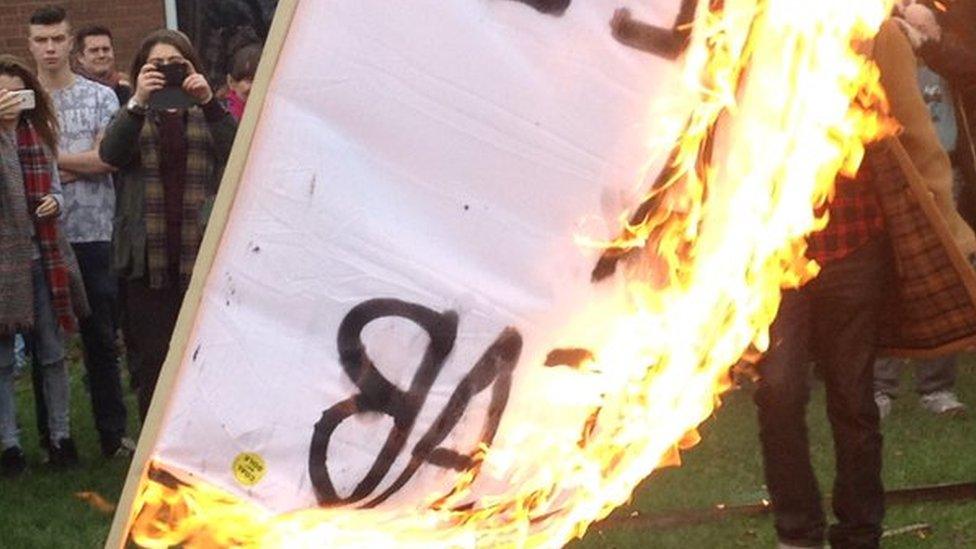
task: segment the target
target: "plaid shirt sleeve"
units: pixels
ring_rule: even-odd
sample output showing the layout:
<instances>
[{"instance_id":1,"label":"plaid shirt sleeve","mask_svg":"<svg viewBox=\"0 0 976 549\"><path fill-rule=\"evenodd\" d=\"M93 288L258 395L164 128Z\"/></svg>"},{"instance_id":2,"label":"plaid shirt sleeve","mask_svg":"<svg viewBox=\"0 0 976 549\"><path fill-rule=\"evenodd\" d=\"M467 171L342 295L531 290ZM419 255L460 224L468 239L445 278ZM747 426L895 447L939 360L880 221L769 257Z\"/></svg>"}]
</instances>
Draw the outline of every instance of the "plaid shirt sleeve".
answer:
<instances>
[{"instance_id":1,"label":"plaid shirt sleeve","mask_svg":"<svg viewBox=\"0 0 976 549\"><path fill-rule=\"evenodd\" d=\"M862 164L855 179L839 178L836 185L834 198L826 207L829 216L827 225L822 231L812 234L808 239L808 256L822 265L827 262L841 259L874 238L884 233L884 219L872 185L875 175L870 168Z\"/></svg>"}]
</instances>

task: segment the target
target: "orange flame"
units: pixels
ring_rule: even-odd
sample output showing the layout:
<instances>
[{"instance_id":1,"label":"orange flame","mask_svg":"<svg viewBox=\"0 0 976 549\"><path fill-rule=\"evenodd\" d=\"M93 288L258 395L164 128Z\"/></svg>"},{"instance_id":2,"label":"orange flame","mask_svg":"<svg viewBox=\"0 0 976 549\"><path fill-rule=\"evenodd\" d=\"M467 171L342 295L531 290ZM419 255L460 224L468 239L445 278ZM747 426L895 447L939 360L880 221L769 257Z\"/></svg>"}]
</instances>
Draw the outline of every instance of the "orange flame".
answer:
<instances>
[{"instance_id":1,"label":"orange flame","mask_svg":"<svg viewBox=\"0 0 976 549\"><path fill-rule=\"evenodd\" d=\"M864 144L895 131L894 123L887 119L876 67L857 51L868 44L890 9L891 1L820 0L798 4L790 0L726 0L720 9L701 0L685 61L683 84L698 100L688 117L675 121L683 127L664 174L646 198L647 211L626 226L623 237L606 244L608 254L621 260L624 269L608 283L621 289L613 299L595 305L566 330L565 339L598 351L564 384L548 384L550 393L533 398L590 402L592 407L582 429L548 429L528 421L508 425L504 437L482 451L476 470L466 472L449 495L407 510L313 509L276 516L198 481L188 485L156 472L144 476L129 531L132 541L143 547L300 546L557 546L584 533L588 525L629 499L635 485L657 467L678 461L678 451L698 442L696 427L710 415L729 384L728 369L751 350L765 351L782 288L796 287L815 276L818 266L804 257L804 237L827 224L813 209L829 200L837 173L854 174L864 153ZM504 480L505 489L474 497L481 475Z\"/></svg>"}]
</instances>

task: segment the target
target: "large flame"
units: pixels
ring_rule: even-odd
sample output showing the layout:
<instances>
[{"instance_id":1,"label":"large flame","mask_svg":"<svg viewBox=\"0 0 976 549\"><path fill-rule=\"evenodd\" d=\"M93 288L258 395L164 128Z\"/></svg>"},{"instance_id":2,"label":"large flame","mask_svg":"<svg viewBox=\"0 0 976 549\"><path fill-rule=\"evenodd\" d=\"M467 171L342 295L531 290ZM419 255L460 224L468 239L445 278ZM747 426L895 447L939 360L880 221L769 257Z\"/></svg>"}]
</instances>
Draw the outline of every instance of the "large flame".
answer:
<instances>
[{"instance_id":1,"label":"large flame","mask_svg":"<svg viewBox=\"0 0 976 549\"><path fill-rule=\"evenodd\" d=\"M684 128L664 173L647 196L644 215L632 216L620 239L607 244L607 253L619 259L622 267L611 282L625 286L624 299L593 306L566 338L596 351L574 375L587 381L574 387L573 398L593 405L583 430L554 432L529 422L509 426L504 443L482 449L478 467L463 477L449 495L408 510L313 509L277 516L201 483L189 485L160 474L144 475L130 527L131 540L144 547L299 546L558 546L583 532L629 498L636 484L656 468L676 461L677 451L697 442L696 427L710 415L729 383L728 368L750 352L765 350L782 288L796 287L816 275L817 265L805 258L804 236L826 225L814 212L830 198L837 174L854 174L864 153L864 144L894 131L886 117L877 68L862 55L890 9L890 0L821 0L799 3L792 0L701 0L684 66L683 86L700 99L687 118L673 121ZM470 503L479 472L506 481L507 488Z\"/></svg>"}]
</instances>

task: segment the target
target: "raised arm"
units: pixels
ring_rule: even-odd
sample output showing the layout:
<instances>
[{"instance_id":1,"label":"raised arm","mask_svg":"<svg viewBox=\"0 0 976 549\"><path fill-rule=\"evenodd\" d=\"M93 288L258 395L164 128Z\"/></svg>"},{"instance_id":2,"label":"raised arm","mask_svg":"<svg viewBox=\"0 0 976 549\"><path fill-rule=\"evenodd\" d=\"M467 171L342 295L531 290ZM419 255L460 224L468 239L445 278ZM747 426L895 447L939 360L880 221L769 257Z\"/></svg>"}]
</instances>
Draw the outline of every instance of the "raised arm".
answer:
<instances>
[{"instance_id":1,"label":"raised arm","mask_svg":"<svg viewBox=\"0 0 976 549\"><path fill-rule=\"evenodd\" d=\"M927 66L948 80L950 84L958 88L969 88L976 87L976 49L968 46L954 34L946 32L942 36L940 40L930 40L921 44L918 51Z\"/></svg>"},{"instance_id":2,"label":"raised arm","mask_svg":"<svg viewBox=\"0 0 976 549\"><path fill-rule=\"evenodd\" d=\"M218 99L212 99L207 103L201 106L213 140L215 157L220 166L225 165L229 157L237 131L237 124L233 117L221 104Z\"/></svg>"},{"instance_id":3,"label":"raised arm","mask_svg":"<svg viewBox=\"0 0 976 549\"><path fill-rule=\"evenodd\" d=\"M121 109L110 122L100 143L98 151L100 160L105 163L119 169L127 168L139 158L139 136L146 117L144 113L137 113L127 109Z\"/></svg>"}]
</instances>

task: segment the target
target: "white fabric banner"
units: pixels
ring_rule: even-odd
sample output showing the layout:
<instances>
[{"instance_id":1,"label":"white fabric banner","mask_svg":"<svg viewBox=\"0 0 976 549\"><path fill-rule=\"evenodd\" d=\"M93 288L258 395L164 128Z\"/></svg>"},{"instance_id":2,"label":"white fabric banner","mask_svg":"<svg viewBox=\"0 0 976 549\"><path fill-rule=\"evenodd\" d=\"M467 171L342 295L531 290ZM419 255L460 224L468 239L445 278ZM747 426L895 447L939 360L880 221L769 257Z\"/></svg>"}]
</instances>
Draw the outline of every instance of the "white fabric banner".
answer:
<instances>
[{"instance_id":1,"label":"white fabric banner","mask_svg":"<svg viewBox=\"0 0 976 549\"><path fill-rule=\"evenodd\" d=\"M612 37L609 22L616 8L627 7L644 23L671 28L680 0L306 0L299 4L264 104L237 197L206 288L152 458L160 465L209 482L278 512L318 505L390 505L415 503L450 489L480 442L518 445L507 436L514 424L534 421L544 429L580 431L590 409L571 390L586 381L571 368L543 366L551 350L578 346L569 336L589 303L604 298L615 282L591 284L591 272L601 251L579 246L576 235L611 238L619 231L619 217L639 200L651 141L669 142L658 114L670 105L674 67L662 58L626 47ZM546 4L567 6L563 13L541 13Z\"/></svg>"}]
</instances>

